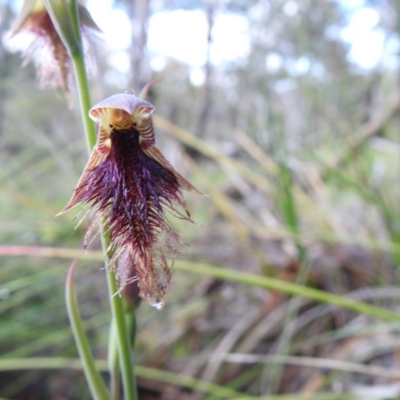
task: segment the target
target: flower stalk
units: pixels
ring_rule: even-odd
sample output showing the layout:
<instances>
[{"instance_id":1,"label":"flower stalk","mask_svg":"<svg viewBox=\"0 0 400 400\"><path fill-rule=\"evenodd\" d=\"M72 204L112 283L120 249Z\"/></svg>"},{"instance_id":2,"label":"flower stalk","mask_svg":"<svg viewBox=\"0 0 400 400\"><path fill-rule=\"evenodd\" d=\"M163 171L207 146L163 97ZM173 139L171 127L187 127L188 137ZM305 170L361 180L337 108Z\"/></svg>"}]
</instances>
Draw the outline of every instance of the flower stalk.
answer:
<instances>
[{"instance_id":1,"label":"flower stalk","mask_svg":"<svg viewBox=\"0 0 400 400\"><path fill-rule=\"evenodd\" d=\"M115 348L115 340L120 362L121 375L126 400L134 400L138 399L133 363L131 358L132 348L129 341L123 308L122 299L116 294L117 290L115 273L108 269L110 255L108 251L109 245L109 235L102 235L102 245L105 256L105 260L108 290L110 297L110 304L112 316L111 324L115 324L112 330L116 331L116 335L110 338L109 346ZM70 53L74 69L81 112L88 151L90 155L96 142L96 133L93 122L89 119L89 112L91 105L90 93L88 83L85 65L85 60L82 51ZM81 44L80 49L82 49L82 39L79 27L79 18L78 7L76 1L70 1L70 9L73 22L75 29L77 42ZM109 372L112 377L118 377L118 371L114 370ZM116 387L119 383L114 383ZM114 364L114 368L118 367Z\"/></svg>"},{"instance_id":2,"label":"flower stalk","mask_svg":"<svg viewBox=\"0 0 400 400\"><path fill-rule=\"evenodd\" d=\"M118 356L120 367L125 399L130 400L134 400L138 399L135 374L134 369L134 364L132 358L133 350L129 339L129 335L125 318L124 308L121 297L115 294L118 293L114 271L107 271L107 278L109 293L113 293L110 302L112 314L113 317L111 322L114 326L116 334L114 340L116 341L118 352ZM115 370L110 373L114 377L118 376L118 372ZM110 341L108 346L115 346L114 342Z\"/></svg>"}]
</instances>

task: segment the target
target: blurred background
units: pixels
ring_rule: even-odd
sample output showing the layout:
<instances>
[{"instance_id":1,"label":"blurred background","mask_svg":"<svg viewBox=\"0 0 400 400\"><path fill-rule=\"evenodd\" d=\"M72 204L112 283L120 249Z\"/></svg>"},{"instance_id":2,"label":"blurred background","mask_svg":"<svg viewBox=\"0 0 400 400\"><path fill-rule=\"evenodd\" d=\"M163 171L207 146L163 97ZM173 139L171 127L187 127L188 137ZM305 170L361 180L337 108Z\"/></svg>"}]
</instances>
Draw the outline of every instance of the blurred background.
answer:
<instances>
[{"instance_id":1,"label":"blurred background","mask_svg":"<svg viewBox=\"0 0 400 400\"><path fill-rule=\"evenodd\" d=\"M316 399L400 399L400 339L398 325L301 298L179 270L179 265L193 262L281 279L370 303L386 309L399 311L400 219L400 3L395 0L338 0L114 1L89 1L86 6L102 31L94 40L92 55L98 68L90 84L93 103L128 89L137 92L152 79L163 78L151 90L147 98L156 106L155 122L159 147L178 170L210 197L185 194L194 224L171 219L187 246L178 258L166 305L160 313L143 303L138 310L137 363L153 370L138 369L140 399L207 399L230 398L217 391L206 394L180 382L186 375L246 394L248 398L297 399L304 393ZM64 93L38 89L32 64L22 68L20 55L9 52L6 38L21 2L0 1L0 296L0 396L12 399L90 399L82 372L74 370L27 367L20 371L5 366L4 361L44 357L77 357L64 305L64 284L71 257L62 249L82 250L86 221L75 231L76 211L54 218L68 201L88 157L77 103L69 109ZM106 360L110 314L103 262L80 257L76 279L81 311L96 359ZM90 249L100 251L100 244L95 242ZM160 373L170 372L168 380Z\"/></svg>"}]
</instances>

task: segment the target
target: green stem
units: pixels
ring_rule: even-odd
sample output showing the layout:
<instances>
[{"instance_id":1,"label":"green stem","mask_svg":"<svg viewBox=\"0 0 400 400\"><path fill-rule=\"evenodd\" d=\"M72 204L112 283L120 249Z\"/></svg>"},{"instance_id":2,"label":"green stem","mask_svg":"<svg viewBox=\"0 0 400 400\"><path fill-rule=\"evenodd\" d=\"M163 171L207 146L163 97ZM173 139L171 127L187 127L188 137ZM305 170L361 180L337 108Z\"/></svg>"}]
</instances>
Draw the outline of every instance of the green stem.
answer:
<instances>
[{"instance_id":1,"label":"green stem","mask_svg":"<svg viewBox=\"0 0 400 400\"><path fill-rule=\"evenodd\" d=\"M107 276L108 287L112 314L112 319L115 323L117 344L119 352L119 357L125 397L126 400L137 400L137 395L133 364L131 359L132 349L129 342L127 328L125 322L122 300L117 294L116 278L113 271L108 271ZM82 52L76 53L70 52L74 69L80 105L88 151L91 152L96 142L96 133L93 121L91 121L88 114L91 107L91 103L86 71L84 58ZM74 26L81 49L83 48L80 30L76 29L79 24L79 19L77 3L73 2L75 6L71 7ZM109 260L107 256L107 250L109 247L109 238L103 233L102 243L105 259L106 269L108 270L109 266Z\"/></svg>"},{"instance_id":2,"label":"green stem","mask_svg":"<svg viewBox=\"0 0 400 400\"><path fill-rule=\"evenodd\" d=\"M117 344L116 333L116 327L114 321L111 321L110 328L109 336L108 355L108 370L110 374L110 384L109 384L111 396L112 400L119 400L121 397L121 389L120 385L121 381L121 376L119 366L118 348Z\"/></svg>"},{"instance_id":3,"label":"green stem","mask_svg":"<svg viewBox=\"0 0 400 400\"><path fill-rule=\"evenodd\" d=\"M123 307L121 298L117 295L117 289L115 275L112 271L107 273L107 278L111 309L113 318L112 319L116 324L116 334L118 345L119 354L124 390L126 400L133 400L137 399L131 354L132 350L129 343L124 317ZM96 135L93 123L88 116L88 112L90 108L90 100L84 63L82 57L74 57L73 61L76 77L82 115L85 130L88 149L90 152L96 141ZM102 241L103 247L104 254L109 247L109 239L104 236ZM106 255L105 262L107 269L109 261Z\"/></svg>"},{"instance_id":4,"label":"green stem","mask_svg":"<svg viewBox=\"0 0 400 400\"><path fill-rule=\"evenodd\" d=\"M81 113L89 155L96 143L96 134L95 127L88 114L91 107L91 103L89 87L88 83L83 50L82 36L81 34L79 17L78 6L78 1L70 1L69 8L72 19L72 23L79 46L80 52L75 52L69 51L73 62L74 73L76 80Z\"/></svg>"},{"instance_id":5,"label":"green stem","mask_svg":"<svg viewBox=\"0 0 400 400\"><path fill-rule=\"evenodd\" d=\"M88 150L90 154L96 142L96 134L95 127L93 122L90 118L88 114L91 107L91 103L88 84L87 77L84 60L83 56L76 55L72 57L72 58L77 85L77 88L81 112L84 128L87 145Z\"/></svg>"},{"instance_id":6,"label":"green stem","mask_svg":"<svg viewBox=\"0 0 400 400\"><path fill-rule=\"evenodd\" d=\"M136 339L137 325L136 321L135 308L133 307L127 311L126 312L126 318L127 324L129 327L129 336L130 342L134 348Z\"/></svg>"},{"instance_id":7,"label":"green stem","mask_svg":"<svg viewBox=\"0 0 400 400\"><path fill-rule=\"evenodd\" d=\"M174 262L174 270L188 272L188 273L214 277L229 281L234 281L245 285L261 287L286 293L292 295L300 295L322 303L327 303L357 312L373 316L379 319L389 320L400 324L400 315L397 313L340 295L336 295L312 288L284 281L279 279L226 269L219 266L180 260ZM35 257L44 257L68 259L75 258L87 261L102 259L102 253L94 251L86 252L82 250L58 248L26 246L0 246L0 255ZM400 253L398 245L384 247L384 243L372 248L387 248L399 255Z\"/></svg>"},{"instance_id":8,"label":"green stem","mask_svg":"<svg viewBox=\"0 0 400 400\"><path fill-rule=\"evenodd\" d=\"M117 289L115 275L113 271L109 271L107 274L108 285L111 297L110 301L113 318L116 330L116 338L118 350L118 357L120 361L120 365L125 397L126 400L134 400L138 398L133 364L131 355L132 353L132 349L130 343L125 319L125 315L121 297L117 294Z\"/></svg>"},{"instance_id":9,"label":"green stem","mask_svg":"<svg viewBox=\"0 0 400 400\"><path fill-rule=\"evenodd\" d=\"M239 397L243 399L242 394L225 386L221 386L211 383L199 380L195 378L176 373L169 372L141 366L137 365L137 374L145 379L152 380L199 391L200 392L211 395L214 400L219 398L223 399L238 399ZM53 370L57 369L76 370L80 371L82 368L81 360L73 359L51 357L45 358L34 358L31 357L27 358L5 359L0 359L0 372L7 371L34 370ZM97 369L107 373L107 363L101 359L96 362ZM259 400L259 397L245 396L246 400Z\"/></svg>"},{"instance_id":10,"label":"green stem","mask_svg":"<svg viewBox=\"0 0 400 400\"><path fill-rule=\"evenodd\" d=\"M301 230L295 200L293 194L293 181L291 172L285 163L280 162L279 166L279 180L280 188L279 192L280 200L277 204L280 204L282 215L288 229L293 235L301 235ZM281 355L285 355L289 354L289 345L294 333L294 325L290 323L296 316L301 306L302 302L301 296L297 296L290 299L284 320L283 329L280 335L277 343L276 354ZM299 269L295 280L295 284L305 287L310 273L310 265L305 248L301 243L296 242L297 252L298 250ZM269 367L269 377L268 379L269 393L273 393L277 392L281 382L284 369L283 365L277 364Z\"/></svg>"},{"instance_id":11,"label":"green stem","mask_svg":"<svg viewBox=\"0 0 400 400\"><path fill-rule=\"evenodd\" d=\"M66 300L68 315L80 358L88 385L93 398L97 400L108 400L109 398L104 382L97 370L95 364L86 335L84 330L79 312L79 308L77 301L74 287L73 278L76 262L73 262L68 273L66 288Z\"/></svg>"},{"instance_id":12,"label":"green stem","mask_svg":"<svg viewBox=\"0 0 400 400\"><path fill-rule=\"evenodd\" d=\"M67 5L69 13L70 13L75 36L79 45L79 47L82 53L82 37L80 27L79 8L78 1L71 0L73 1L69 1Z\"/></svg>"},{"instance_id":13,"label":"green stem","mask_svg":"<svg viewBox=\"0 0 400 400\"><path fill-rule=\"evenodd\" d=\"M209 276L229 281L233 281L250 286L263 287L267 289L280 291L292 295L297 295L306 297L322 303L327 303L360 313L364 313L378 318L400 323L400 315L382 308L370 305L366 303L352 299L348 297L336 295L320 290L273 278L267 277L261 277L257 275L220 268L213 267L206 264L194 263L180 263L174 267L182 271Z\"/></svg>"},{"instance_id":14,"label":"green stem","mask_svg":"<svg viewBox=\"0 0 400 400\"><path fill-rule=\"evenodd\" d=\"M287 166L284 164L279 164L279 174L281 189L279 195L281 199L279 203L281 204L282 214L287 226L289 231L294 235L300 235L300 227L298 218L297 211L292 190L293 184L291 173ZM303 246L296 241L296 245L299 257L298 257L300 265L306 261L306 252Z\"/></svg>"}]
</instances>

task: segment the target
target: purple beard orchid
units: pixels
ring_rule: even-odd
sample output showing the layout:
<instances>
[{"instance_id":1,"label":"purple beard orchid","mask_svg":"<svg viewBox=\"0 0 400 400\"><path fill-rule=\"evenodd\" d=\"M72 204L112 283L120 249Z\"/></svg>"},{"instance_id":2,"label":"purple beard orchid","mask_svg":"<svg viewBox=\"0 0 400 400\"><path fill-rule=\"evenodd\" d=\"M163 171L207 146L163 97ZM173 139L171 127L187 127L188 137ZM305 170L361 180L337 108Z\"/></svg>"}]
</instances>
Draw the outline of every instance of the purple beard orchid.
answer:
<instances>
[{"instance_id":1,"label":"purple beard orchid","mask_svg":"<svg viewBox=\"0 0 400 400\"><path fill-rule=\"evenodd\" d=\"M21 51L25 65L32 61L35 65L39 84L42 88L49 87L56 89L61 88L69 95L72 78L72 61L65 44L56 28L55 23L59 25L60 30L68 37L75 34L72 27L68 22L68 14L62 15L58 21L53 21L48 9L49 5L43 0L24 0L22 8L14 24L6 42L11 51ZM77 4L80 23L83 39L84 52L86 56L87 73L92 76L95 71L95 63L90 48L96 33L100 31L88 11L80 1ZM53 2L56 8L61 7L63 2Z\"/></svg>"},{"instance_id":2,"label":"purple beard orchid","mask_svg":"<svg viewBox=\"0 0 400 400\"><path fill-rule=\"evenodd\" d=\"M148 303L158 309L163 307L165 293L171 281L171 272L167 263L165 251L174 256L181 243L178 235L168 222L165 215L167 210L184 219L191 220L181 190L183 189L201 193L173 168L155 145L155 137L151 114L154 110L154 105L131 94L118 94L105 99L90 110L89 114L97 126L97 142L71 199L62 212L68 211L79 203L85 203L89 205L92 216L85 239L85 249L93 230L99 222L103 223L104 232L108 232L110 237L110 250L114 251L111 263L114 267L118 261L117 275L119 280L120 290L127 284L137 279L141 297ZM158 273L164 271L163 277Z\"/></svg>"}]
</instances>

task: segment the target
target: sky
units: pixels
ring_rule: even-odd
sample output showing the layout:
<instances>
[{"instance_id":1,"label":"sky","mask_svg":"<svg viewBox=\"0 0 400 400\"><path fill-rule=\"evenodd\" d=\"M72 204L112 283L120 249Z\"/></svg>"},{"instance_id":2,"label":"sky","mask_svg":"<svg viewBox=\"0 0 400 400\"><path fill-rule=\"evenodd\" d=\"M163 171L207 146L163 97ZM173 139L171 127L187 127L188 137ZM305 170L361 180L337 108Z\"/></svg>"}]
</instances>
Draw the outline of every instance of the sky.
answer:
<instances>
[{"instance_id":1,"label":"sky","mask_svg":"<svg viewBox=\"0 0 400 400\"><path fill-rule=\"evenodd\" d=\"M198 10L177 10L168 12L156 12L149 21L148 34L148 50L151 57L151 67L157 71L162 71L169 57L188 64L192 67L191 78L193 84L201 84L204 79L202 68L206 60L207 54L207 21L204 13ZM349 44L350 48L348 56L350 61L366 69L373 68L382 62L388 66L397 65L398 59L392 55L398 50L399 44L398 40L392 39L385 43L385 33L378 28L380 17L378 11L365 5L364 0L339 0L349 16L349 25L340 32L341 38ZM113 0L102 0L100 8L98 0L87 0L87 6L94 19L104 33L104 38L112 53L111 62L123 73L129 69L129 59L126 51L130 45L130 21L122 10L112 7ZM238 15L218 13L216 17L213 32L213 43L210 56L212 62L216 65L246 57L250 50L248 32L249 28L247 19ZM297 3L293 0L288 0L282 10L292 15L297 12ZM274 68L277 60L266 60L267 67ZM21 0L17 0L16 5L21 5Z\"/></svg>"},{"instance_id":2,"label":"sky","mask_svg":"<svg viewBox=\"0 0 400 400\"><path fill-rule=\"evenodd\" d=\"M192 67L191 80L196 84L201 84L204 78L201 67L205 63L207 55L207 21L204 13L198 10L177 10L168 12L157 12L150 18L148 30L148 49L151 55L151 64L153 69L161 71L165 65L167 58L172 58L188 64ZM350 61L365 69L373 68L383 62L387 65L397 64L397 58L389 55L395 53L400 43L394 39L385 43L385 33L378 28L380 17L378 11L365 5L363 0L340 0L349 15L349 25L340 32L341 38L349 44L350 48L348 56ZM216 65L246 57L251 49L248 36L248 21L239 15L227 14L217 14L213 31L213 45L211 51L211 60ZM129 64L123 51L129 46L130 28L129 20L122 11L111 7L112 1L108 0L103 1L102 7L98 7L98 0L90 0L87 4L94 18L104 32L108 43L116 52L115 57L121 69L127 69ZM284 12L293 14L297 12L297 3L292 0L288 0L284 8Z\"/></svg>"},{"instance_id":3,"label":"sky","mask_svg":"<svg viewBox=\"0 0 400 400\"><path fill-rule=\"evenodd\" d=\"M381 63L389 67L397 66L398 58L396 54L399 50L399 40L391 37L387 42L385 33L379 28L380 16L378 11L373 8L364 6L364 0L342 0L343 6L348 12L350 17L348 26L341 31L341 38L351 45L349 56L349 60L367 69L372 68Z\"/></svg>"},{"instance_id":4,"label":"sky","mask_svg":"<svg viewBox=\"0 0 400 400\"><path fill-rule=\"evenodd\" d=\"M157 12L150 18L148 30L148 47L150 52L161 57L171 57L196 67L200 67L205 63L207 54L207 21L204 13L199 10L187 10L180 9L170 12ZM247 55L250 49L248 35L248 23L246 19L237 15L220 13L216 17L213 33L214 44L211 57L215 64L236 59ZM98 7L98 0L89 0L87 4L89 11L96 22L103 31L107 42L113 48L122 50L130 45L130 22L122 10L113 8L111 0L103 0L102 7Z\"/></svg>"},{"instance_id":5,"label":"sky","mask_svg":"<svg viewBox=\"0 0 400 400\"><path fill-rule=\"evenodd\" d=\"M150 19L148 29L148 49L151 56L151 67L157 71L162 71L166 64L169 57L191 65L191 79L193 84L201 84L204 80L202 67L205 63L207 58L207 21L204 13L199 10L176 10L169 12L157 12ZM237 15L220 13L216 17L213 32L213 44L210 55L212 62L216 65L234 60L248 55L250 48L248 33L248 21L244 18ZM89 0L87 5L92 16L104 33L104 37L110 48L114 49L114 62L119 65L121 72L125 72L129 67L129 61L124 50L130 46L130 21L122 11L111 7L111 1L106 1L102 8L96 6L97 0Z\"/></svg>"}]
</instances>

